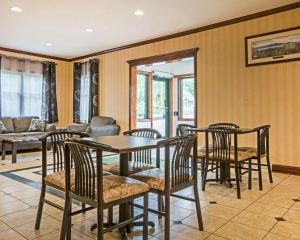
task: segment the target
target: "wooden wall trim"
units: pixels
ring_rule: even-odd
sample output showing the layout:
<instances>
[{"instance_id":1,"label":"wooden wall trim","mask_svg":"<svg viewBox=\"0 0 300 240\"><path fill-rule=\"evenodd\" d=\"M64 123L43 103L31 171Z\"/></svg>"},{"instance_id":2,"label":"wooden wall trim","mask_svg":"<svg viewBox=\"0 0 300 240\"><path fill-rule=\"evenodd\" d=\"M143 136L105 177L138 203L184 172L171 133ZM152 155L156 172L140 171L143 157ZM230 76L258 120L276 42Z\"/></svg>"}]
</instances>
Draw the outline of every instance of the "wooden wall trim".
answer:
<instances>
[{"instance_id":1,"label":"wooden wall trim","mask_svg":"<svg viewBox=\"0 0 300 240\"><path fill-rule=\"evenodd\" d=\"M70 61L74 61L81 60L87 58L101 55L122 50L149 44L157 42L171 39L188 35L205 31L226 26L238 23L255 19L287 11L294 9L300 8L300 0L298 2L271 9L243 16L212 24L196 28L189 30L168 35L147 40L126 45L97 52L77 57L70 59Z\"/></svg>"},{"instance_id":2,"label":"wooden wall trim","mask_svg":"<svg viewBox=\"0 0 300 240\"><path fill-rule=\"evenodd\" d=\"M272 164L272 170L273 172L288 173L286 174L300 175L300 167L287 166L283 165Z\"/></svg>"},{"instance_id":3,"label":"wooden wall trim","mask_svg":"<svg viewBox=\"0 0 300 240\"><path fill-rule=\"evenodd\" d=\"M25 51L15 49L0 47L0 50L3 51L15 53L22 54L30 56L39 57L50 59L62 61L71 62L71 59L64 58L60 57L53 56L41 54Z\"/></svg>"},{"instance_id":4,"label":"wooden wall trim","mask_svg":"<svg viewBox=\"0 0 300 240\"><path fill-rule=\"evenodd\" d=\"M171 61L176 59L180 59L188 57L194 57L199 49L200 48L190 48L192 49L181 50L183 51L178 51L170 53L163 54L142 58L130 60L127 61L130 66L133 66L151 64L157 62L167 61Z\"/></svg>"}]
</instances>

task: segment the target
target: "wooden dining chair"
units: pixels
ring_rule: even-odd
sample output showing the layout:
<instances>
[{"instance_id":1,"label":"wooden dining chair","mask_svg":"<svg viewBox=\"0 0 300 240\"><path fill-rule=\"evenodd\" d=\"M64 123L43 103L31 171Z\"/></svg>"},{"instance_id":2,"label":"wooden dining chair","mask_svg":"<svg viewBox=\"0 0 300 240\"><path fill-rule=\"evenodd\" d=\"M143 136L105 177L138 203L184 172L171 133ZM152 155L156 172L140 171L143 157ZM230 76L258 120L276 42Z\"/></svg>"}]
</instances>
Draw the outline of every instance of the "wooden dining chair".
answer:
<instances>
[{"instance_id":1,"label":"wooden dining chair","mask_svg":"<svg viewBox=\"0 0 300 240\"><path fill-rule=\"evenodd\" d=\"M209 128L221 128L232 129L236 129L240 128L239 125L233 123L227 122L220 122L218 123L211 124L210 123ZM216 179L220 178L219 177L219 171L220 167L217 165L220 163L216 162L211 162L210 165L210 171L214 172L215 170L216 174ZM202 155L205 161L206 150L205 147L200 151L201 153L201 157ZM241 176L241 165L239 168L240 174ZM210 147L210 151L212 150Z\"/></svg>"},{"instance_id":2,"label":"wooden dining chair","mask_svg":"<svg viewBox=\"0 0 300 240\"><path fill-rule=\"evenodd\" d=\"M71 137L78 137L76 138L85 137L89 136L85 133L72 131L62 130L54 130L44 135L39 139L42 144L42 174L41 191L36 221L35 225L35 229L39 229L43 210L44 203L48 204L63 211L63 207L51 201L46 198L46 190L48 186L55 189L64 195L65 189L65 173L64 146L64 142L66 138ZM47 156L48 148L52 149L52 154L53 162L48 162ZM72 183L75 181L72 177Z\"/></svg>"},{"instance_id":3,"label":"wooden dining chair","mask_svg":"<svg viewBox=\"0 0 300 240\"><path fill-rule=\"evenodd\" d=\"M251 159L253 158L254 154L250 152L242 151L238 151L237 133L234 129L224 128L217 127L219 128L209 128L205 129L206 154L206 160L203 179L202 190L205 191L206 182L207 182L208 165L209 161L213 161L217 163L217 166L220 170L220 182L228 181L230 186L232 181L230 171L232 163L235 171L235 177L237 192L237 197L241 199L240 186L241 174L245 174L248 173L248 178L251 179ZM247 163L249 168L246 172L241 173L240 166L243 163ZM212 147L213 148L209 149L210 140L212 143ZM250 184L250 181L247 182Z\"/></svg>"},{"instance_id":4,"label":"wooden dining chair","mask_svg":"<svg viewBox=\"0 0 300 240\"><path fill-rule=\"evenodd\" d=\"M194 128L195 128L195 126L190 124L178 124L176 128L176 135L179 136L186 136L190 134L192 134L192 132L190 130Z\"/></svg>"},{"instance_id":5,"label":"wooden dining chair","mask_svg":"<svg viewBox=\"0 0 300 240\"><path fill-rule=\"evenodd\" d=\"M153 149L146 149L146 150L142 150L136 151L130 154L130 156L129 175L138 172L149 169L155 168L157 163L154 164L152 158ZM162 137L160 133L157 130L149 128L143 128L139 129L135 129L124 132L123 135L128 136L132 136L148 138L157 139ZM116 175L120 175L120 167L119 163L114 163L110 164L105 164L104 166L104 170Z\"/></svg>"},{"instance_id":6,"label":"wooden dining chair","mask_svg":"<svg viewBox=\"0 0 300 240\"><path fill-rule=\"evenodd\" d=\"M164 168L157 168L148 170L133 174L130 177L146 183L150 186L150 191L157 194L163 195L165 199L165 207L164 211L150 209L148 211L165 217L165 221L165 240L170 240L170 196L190 201L195 202L198 220L198 226L200 230L203 230L203 223L202 219L199 195L198 191L197 174L197 135L189 135L187 136L174 137L166 140L163 140L158 143L157 154L157 158L160 159L160 150L164 149ZM192 198L176 194L177 192L193 186L195 198ZM190 157L190 153L193 148L193 158ZM142 208L139 204L133 204L137 207Z\"/></svg>"},{"instance_id":7,"label":"wooden dining chair","mask_svg":"<svg viewBox=\"0 0 300 240\"><path fill-rule=\"evenodd\" d=\"M104 233L112 231L116 229L124 227L143 217L143 240L148 239L148 198L149 186L143 182L127 177L112 175L103 175L103 151L110 151L110 146L97 143L93 143L79 139L71 138L66 140L65 145L65 172L66 198L60 239L64 240L65 236L69 240L71 239L71 230L72 218L75 214L88 211L97 207L97 240L104 240ZM129 203L136 199L142 197L144 202L143 213L114 225L104 228L104 209L110 209L117 205ZM72 201L73 199L91 206L91 207L80 210L76 212L72 212ZM94 164L91 154L91 150L96 150L97 161ZM71 158L74 163L74 173L72 176ZM71 182L74 177L74 183Z\"/></svg>"},{"instance_id":8,"label":"wooden dining chair","mask_svg":"<svg viewBox=\"0 0 300 240\"><path fill-rule=\"evenodd\" d=\"M271 126L269 125L265 125L255 128L255 129L257 133L257 146L255 147L240 147L239 150L248 152L252 154L253 154L252 160L256 161L256 164L252 161L251 164L251 170L254 171L258 171L259 187L260 190L263 190L262 177L262 167L267 167L268 174L270 183L273 183L272 170L270 161L269 146L269 130ZM262 163L262 159L266 159L266 163ZM258 167L256 169L252 168L252 164L253 165ZM251 181L250 184L250 188L251 190L252 183Z\"/></svg>"}]
</instances>

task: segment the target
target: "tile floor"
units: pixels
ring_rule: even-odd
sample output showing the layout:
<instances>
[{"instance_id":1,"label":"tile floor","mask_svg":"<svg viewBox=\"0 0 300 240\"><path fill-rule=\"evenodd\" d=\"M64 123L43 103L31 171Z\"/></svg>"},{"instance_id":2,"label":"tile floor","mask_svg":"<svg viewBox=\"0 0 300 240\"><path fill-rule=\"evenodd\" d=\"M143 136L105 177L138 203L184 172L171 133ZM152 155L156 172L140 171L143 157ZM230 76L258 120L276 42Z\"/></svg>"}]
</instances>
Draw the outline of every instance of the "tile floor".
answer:
<instances>
[{"instance_id":1,"label":"tile floor","mask_svg":"<svg viewBox=\"0 0 300 240\"><path fill-rule=\"evenodd\" d=\"M205 192L200 191L201 204L205 230L201 232L197 230L197 220L193 203L177 199L172 199L171 234L172 240L200 239L213 240L286 240L300 240L300 176L294 176L277 173L273 173L274 183L269 185L266 173L264 173L264 191L258 191L258 182L254 179L253 190L247 190L246 175L242 185L242 199L237 200L235 188L228 188L223 185L209 183ZM41 180L39 165L40 161L27 161L11 165L7 159L0 167L0 240L24 240L28 239L45 240L59 239L62 215L61 211L45 204L41 227L39 231L34 230L34 226L39 195L39 184ZM94 210L84 214L79 215L73 218L72 239L90 240L96 237L95 232L90 231L90 226L96 222L96 214ZM150 219L154 221L156 225L155 229L149 229L149 238L153 240L158 239L163 239L163 221L159 221L157 216L151 214ZM136 228L128 239L141 239L141 228ZM62 205L64 201L58 196L47 194L49 199ZM105 234L105 239L121 239L118 232ZM192 195L193 191L189 189L182 192L183 195ZM151 195L150 204L155 205L156 201L155 196ZM27 167L36 167L31 169L19 170ZM117 208L114 217L118 218Z\"/></svg>"}]
</instances>

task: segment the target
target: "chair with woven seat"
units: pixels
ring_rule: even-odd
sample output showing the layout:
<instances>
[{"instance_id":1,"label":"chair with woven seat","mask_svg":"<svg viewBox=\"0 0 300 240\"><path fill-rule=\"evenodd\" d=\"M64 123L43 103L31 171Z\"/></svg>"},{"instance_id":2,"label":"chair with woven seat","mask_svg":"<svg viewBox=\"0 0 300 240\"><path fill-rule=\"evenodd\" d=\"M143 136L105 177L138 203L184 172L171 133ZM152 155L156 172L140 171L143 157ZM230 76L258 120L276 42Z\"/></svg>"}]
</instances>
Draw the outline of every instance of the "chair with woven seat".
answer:
<instances>
[{"instance_id":1,"label":"chair with woven seat","mask_svg":"<svg viewBox=\"0 0 300 240\"><path fill-rule=\"evenodd\" d=\"M164 196L165 200L165 207L164 211L149 209L150 212L160 215L165 217L165 240L170 240L170 196L186 200L195 202L196 206L199 230L203 230L203 225L200 204L197 181L197 136L193 134L194 135L175 137L165 140L159 141L157 149L157 159L160 159L160 149L164 149L164 167L152 169L133 174L130 177L146 183L149 185L151 192ZM177 195L176 192L180 191L193 186L195 198L194 199L189 197ZM190 157L190 153L193 148L193 157ZM133 204L137 207L143 207L136 204Z\"/></svg>"},{"instance_id":2,"label":"chair with woven seat","mask_svg":"<svg viewBox=\"0 0 300 240\"><path fill-rule=\"evenodd\" d=\"M186 124L178 124L176 130L176 135L179 136L186 136L193 133L191 130L192 129L196 127L194 125ZM197 169L202 171L203 169L204 164L205 160L205 146L198 146L197 148L197 152L198 164L200 164L200 167ZM203 171L201 175L203 176Z\"/></svg>"},{"instance_id":3,"label":"chair with woven seat","mask_svg":"<svg viewBox=\"0 0 300 240\"><path fill-rule=\"evenodd\" d=\"M231 186L231 177L230 173L231 165L232 163L235 171L235 177L237 192L237 197L241 198L240 190L240 186L241 174L248 173L248 185L250 185L251 173L251 160L255 154L249 152L243 151L238 150L237 136L237 132L233 129L217 127L213 128L208 127L210 128L205 129L206 160L203 179L202 190L205 191L206 182L207 182L208 165L209 161L213 161L217 163L217 168L221 169L220 176L221 182L227 180ZM240 167L242 163L247 163L249 167L247 171L243 173L240 172ZM209 149L210 138L212 142L212 147L213 148ZM231 145L233 141L233 146Z\"/></svg>"},{"instance_id":4,"label":"chair with woven seat","mask_svg":"<svg viewBox=\"0 0 300 240\"><path fill-rule=\"evenodd\" d=\"M157 167L153 165L152 156L152 152L151 148L146 150L141 150L130 154L129 173L129 175L145 170L151 169ZM162 136L157 130L148 128L142 128L140 129L135 129L124 132L123 134L128 136L132 136L150 138L161 138ZM120 175L120 168L119 163L114 163L112 164L108 164L104 165L104 170L111 173L116 175Z\"/></svg>"},{"instance_id":5,"label":"chair with woven seat","mask_svg":"<svg viewBox=\"0 0 300 240\"><path fill-rule=\"evenodd\" d=\"M71 137L89 137L86 133L71 131L59 130L55 130L46 134L39 139L42 144L42 181L41 192L35 225L35 229L39 229L43 210L44 203L46 203L61 210L64 210L60 205L56 204L45 198L47 186L55 189L61 191L63 194L65 190L65 183L64 160L64 142L66 138ZM47 149L51 147L53 160L53 165L51 169L48 169ZM74 179L72 176L72 183L74 183Z\"/></svg>"},{"instance_id":6,"label":"chair with woven seat","mask_svg":"<svg viewBox=\"0 0 300 240\"><path fill-rule=\"evenodd\" d=\"M258 169L251 169L257 171L258 171L259 181L259 189L261 190L263 189L262 182L262 172L261 168L262 166L267 167L269 179L269 183L273 183L272 171L271 166L269 152L269 130L271 126L269 125L265 125L260 127L255 128L255 129L257 133L257 147L241 147L237 148L241 151L244 151L253 154L252 160L257 160L256 164L252 163L251 161L251 165L256 165ZM266 159L266 163L262 163L261 161L262 159ZM251 190L251 185L252 183L250 181L250 188Z\"/></svg>"},{"instance_id":7,"label":"chair with woven seat","mask_svg":"<svg viewBox=\"0 0 300 240\"><path fill-rule=\"evenodd\" d=\"M71 228L72 216L79 212L84 212L92 209L97 208L97 239L104 240L104 233L120 228L124 227L138 219L143 218L143 240L148 239L148 198L149 186L146 184L137 180L126 177L113 175L103 175L103 151L109 151L111 147L101 144L88 142L81 139L70 138L65 141L66 189L66 194L65 208L61 232L61 240L66 238L71 240ZM121 204L129 203L135 199L143 196L144 204L143 213L115 225L104 228L104 209L110 209L115 206ZM73 199L91 206L90 208L86 208L76 212L72 212L72 201ZM74 173L75 183L71 184L72 177L71 158L74 163ZM94 164L91 154L91 150L96 150L97 161Z\"/></svg>"}]
</instances>

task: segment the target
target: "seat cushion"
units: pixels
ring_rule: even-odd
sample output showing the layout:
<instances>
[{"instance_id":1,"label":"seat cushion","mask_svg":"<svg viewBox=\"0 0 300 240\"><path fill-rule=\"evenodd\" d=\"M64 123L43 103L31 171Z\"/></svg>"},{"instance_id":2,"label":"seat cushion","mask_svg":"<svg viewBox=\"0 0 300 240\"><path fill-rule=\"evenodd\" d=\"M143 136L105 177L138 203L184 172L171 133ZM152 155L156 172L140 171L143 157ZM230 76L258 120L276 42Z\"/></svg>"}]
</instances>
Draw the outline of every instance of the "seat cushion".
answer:
<instances>
[{"instance_id":1,"label":"seat cushion","mask_svg":"<svg viewBox=\"0 0 300 240\"><path fill-rule=\"evenodd\" d=\"M44 179L46 184L61 190L65 190L65 171L60 171L52 174L47 175ZM71 171L71 186L73 186L75 182L75 171L73 168Z\"/></svg>"},{"instance_id":2,"label":"seat cushion","mask_svg":"<svg viewBox=\"0 0 300 240\"><path fill-rule=\"evenodd\" d=\"M252 152L244 151L237 151L238 157L238 161L245 161L245 160L253 158L256 154ZM233 161L235 160L234 151L231 151L230 154L230 160ZM209 156L210 157L212 158L213 157L213 153L210 153Z\"/></svg>"},{"instance_id":3,"label":"seat cushion","mask_svg":"<svg viewBox=\"0 0 300 240\"><path fill-rule=\"evenodd\" d=\"M145 183L149 185L150 189L158 190L160 191L164 191L165 187L165 172L163 169L157 168L153 168L155 169L151 169L140 172L130 175L130 177L136 179ZM172 179L170 176L170 184L172 183ZM192 180L192 176L190 176L190 180Z\"/></svg>"},{"instance_id":4,"label":"seat cushion","mask_svg":"<svg viewBox=\"0 0 300 240\"><path fill-rule=\"evenodd\" d=\"M121 176L111 175L107 175L103 177L103 195L104 203L108 203L135 196L144 193L148 192L150 189L148 185L140 181L130 178Z\"/></svg>"},{"instance_id":5,"label":"seat cushion","mask_svg":"<svg viewBox=\"0 0 300 240\"><path fill-rule=\"evenodd\" d=\"M155 168L155 167L150 165L144 164L137 164L131 161L129 165L129 175L146 170ZM117 163L112 163L114 164L109 164L103 165L103 169L106 171L116 175L120 175L120 165Z\"/></svg>"},{"instance_id":6,"label":"seat cushion","mask_svg":"<svg viewBox=\"0 0 300 240\"><path fill-rule=\"evenodd\" d=\"M2 121L7 131L7 133L11 133L14 132L14 127L13 122L11 117L2 117L0 120Z\"/></svg>"},{"instance_id":7,"label":"seat cushion","mask_svg":"<svg viewBox=\"0 0 300 240\"><path fill-rule=\"evenodd\" d=\"M17 132L26 132L28 130L31 123L31 121L33 118L36 119L39 117L21 117L19 118L13 118L14 131Z\"/></svg>"},{"instance_id":8,"label":"seat cushion","mask_svg":"<svg viewBox=\"0 0 300 240\"><path fill-rule=\"evenodd\" d=\"M251 153L255 156L252 157L256 157L257 155L257 148L253 147L238 147L239 152L240 151L243 151ZM262 154L261 157L266 157L266 154Z\"/></svg>"},{"instance_id":9,"label":"seat cushion","mask_svg":"<svg viewBox=\"0 0 300 240\"><path fill-rule=\"evenodd\" d=\"M65 190L65 171L61 171L51 174L47 175L44 179L46 183L46 184L61 190ZM75 181L75 171L73 168L71 171L71 183L70 181L71 189L73 185L74 187ZM105 176L107 175L111 175L111 174L105 171L103 171L103 175Z\"/></svg>"}]
</instances>

